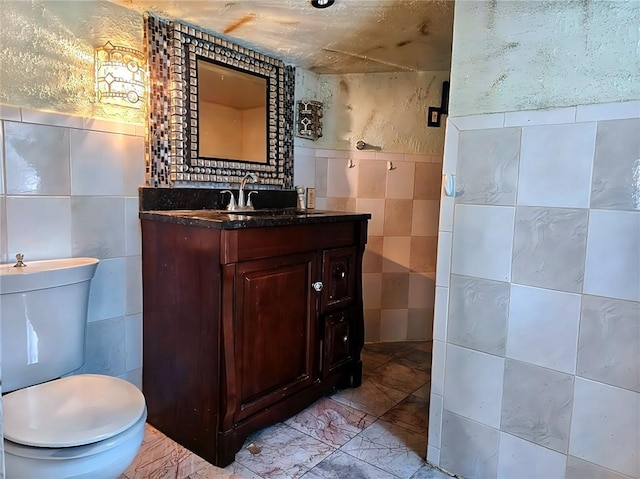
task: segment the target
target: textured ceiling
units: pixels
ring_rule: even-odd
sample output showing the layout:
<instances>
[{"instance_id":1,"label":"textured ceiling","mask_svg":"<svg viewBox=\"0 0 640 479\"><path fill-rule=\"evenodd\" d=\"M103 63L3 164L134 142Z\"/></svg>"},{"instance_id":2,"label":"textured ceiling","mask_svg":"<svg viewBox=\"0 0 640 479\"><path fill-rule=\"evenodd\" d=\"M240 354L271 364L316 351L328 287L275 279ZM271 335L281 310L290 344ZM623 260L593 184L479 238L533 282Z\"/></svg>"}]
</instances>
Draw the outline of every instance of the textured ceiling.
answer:
<instances>
[{"instance_id":1,"label":"textured ceiling","mask_svg":"<svg viewBox=\"0 0 640 479\"><path fill-rule=\"evenodd\" d=\"M318 73L356 73L406 71L442 71L450 68L454 0L336 0L333 6L323 9L312 8L308 0L251 0L243 1L221 0L193 1L111 0L116 3L142 12L149 11L189 22L211 31L223 34L237 42L275 56L291 64Z\"/></svg>"}]
</instances>

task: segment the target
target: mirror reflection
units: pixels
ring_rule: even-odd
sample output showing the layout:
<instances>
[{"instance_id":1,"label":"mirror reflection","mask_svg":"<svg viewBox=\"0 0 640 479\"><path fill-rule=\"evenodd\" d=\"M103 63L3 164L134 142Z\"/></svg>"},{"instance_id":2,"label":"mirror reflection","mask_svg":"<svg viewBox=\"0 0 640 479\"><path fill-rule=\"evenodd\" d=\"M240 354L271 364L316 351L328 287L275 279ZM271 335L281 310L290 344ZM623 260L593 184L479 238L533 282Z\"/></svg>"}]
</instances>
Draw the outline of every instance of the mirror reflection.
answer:
<instances>
[{"instance_id":1,"label":"mirror reflection","mask_svg":"<svg viewBox=\"0 0 640 479\"><path fill-rule=\"evenodd\" d=\"M240 71L199 58L197 62L199 127L198 138L198 158L226 159L262 163L267 163L267 78L256 74Z\"/></svg>"}]
</instances>

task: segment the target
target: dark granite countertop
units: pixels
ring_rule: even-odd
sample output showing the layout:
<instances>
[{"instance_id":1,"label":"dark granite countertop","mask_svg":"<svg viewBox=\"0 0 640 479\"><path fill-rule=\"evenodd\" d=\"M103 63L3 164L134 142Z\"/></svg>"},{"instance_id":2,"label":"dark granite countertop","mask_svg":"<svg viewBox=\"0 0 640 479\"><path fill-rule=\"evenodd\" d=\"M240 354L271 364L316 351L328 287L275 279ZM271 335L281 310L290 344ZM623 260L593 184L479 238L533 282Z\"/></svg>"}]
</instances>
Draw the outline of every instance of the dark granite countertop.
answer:
<instances>
[{"instance_id":1,"label":"dark granite countertop","mask_svg":"<svg viewBox=\"0 0 640 479\"><path fill-rule=\"evenodd\" d=\"M309 209L304 210L293 208L281 208L277 209L261 209L250 211L237 211L233 212L224 210L201 209L195 210L162 210L140 211L139 218L170 223L220 229L238 229L262 227L341 222L351 220L362 220L371 218L371 214L365 213L355 213Z\"/></svg>"}]
</instances>

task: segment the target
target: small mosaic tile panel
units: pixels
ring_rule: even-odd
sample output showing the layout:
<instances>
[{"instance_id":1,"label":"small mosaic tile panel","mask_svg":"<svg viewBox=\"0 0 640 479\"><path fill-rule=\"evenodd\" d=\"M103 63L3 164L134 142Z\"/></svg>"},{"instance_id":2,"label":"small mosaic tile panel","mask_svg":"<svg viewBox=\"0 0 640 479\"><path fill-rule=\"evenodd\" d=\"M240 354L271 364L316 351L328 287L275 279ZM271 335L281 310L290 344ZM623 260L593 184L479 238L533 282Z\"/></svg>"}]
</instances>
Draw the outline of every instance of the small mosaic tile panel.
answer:
<instances>
[{"instance_id":1,"label":"small mosaic tile panel","mask_svg":"<svg viewBox=\"0 0 640 479\"><path fill-rule=\"evenodd\" d=\"M147 156L147 182L149 186L164 186L238 183L247 172L254 173L267 188L291 188L293 184L293 114L295 69L279 60L238 45L193 26L147 14L145 18L145 36L150 75L150 99ZM203 58L232 68L261 76L267 80L268 98L267 138L269 152L266 164L220 159L202 158L198 156L198 81L197 58Z\"/></svg>"}]
</instances>

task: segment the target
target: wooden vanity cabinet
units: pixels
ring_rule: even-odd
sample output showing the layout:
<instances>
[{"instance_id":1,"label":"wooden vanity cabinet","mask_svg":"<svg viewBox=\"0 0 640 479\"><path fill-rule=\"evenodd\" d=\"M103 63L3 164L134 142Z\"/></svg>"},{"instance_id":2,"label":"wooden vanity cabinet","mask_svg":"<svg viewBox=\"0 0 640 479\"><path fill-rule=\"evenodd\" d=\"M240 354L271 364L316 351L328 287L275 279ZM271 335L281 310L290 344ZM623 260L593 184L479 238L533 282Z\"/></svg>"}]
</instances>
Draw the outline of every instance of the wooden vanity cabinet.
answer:
<instances>
[{"instance_id":1,"label":"wooden vanity cabinet","mask_svg":"<svg viewBox=\"0 0 640 479\"><path fill-rule=\"evenodd\" d=\"M148 422L179 443L216 465L225 466L232 461L249 433L292 416L335 387L359 386L362 373L360 351L364 342L361 275L361 262L366 240L366 219L252 228L226 229L143 219L143 292L144 314L143 352L143 387L148 409Z\"/></svg>"}]
</instances>

